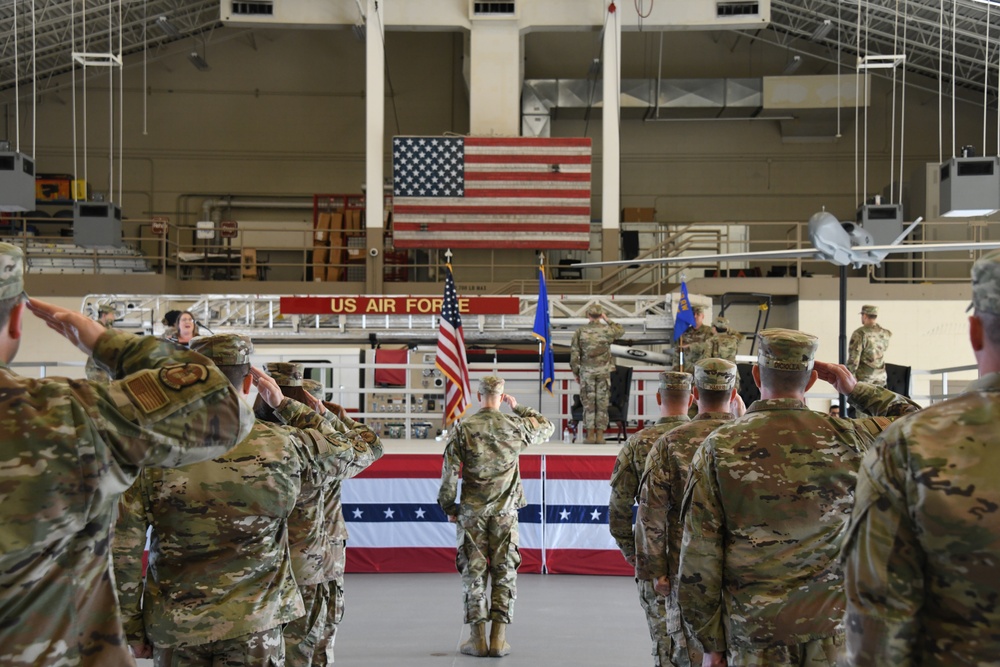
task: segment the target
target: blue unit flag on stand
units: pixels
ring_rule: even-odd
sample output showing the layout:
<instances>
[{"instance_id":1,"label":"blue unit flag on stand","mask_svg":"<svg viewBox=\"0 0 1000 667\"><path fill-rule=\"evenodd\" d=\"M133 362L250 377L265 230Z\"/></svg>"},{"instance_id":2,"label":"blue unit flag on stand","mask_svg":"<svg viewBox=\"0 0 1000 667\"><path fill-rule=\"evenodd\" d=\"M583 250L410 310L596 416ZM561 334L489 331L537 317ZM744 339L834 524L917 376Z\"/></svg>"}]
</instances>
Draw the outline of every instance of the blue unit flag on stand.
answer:
<instances>
[{"instance_id":1,"label":"blue unit flag on stand","mask_svg":"<svg viewBox=\"0 0 1000 667\"><path fill-rule=\"evenodd\" d=\"M677 341L688 329L696 326L693 312L690 303L686 283L682 281L681 286L681 297L678 304L677 314L675 318L673 340Z\"/></svg>"},{"instance_id":2,"label":"blue unit flag on stand","mask_svg":"<svg viewBox=\"0 0 1000 667\"><path fill-rule=\"evenodd\" d=\"M545 278L544 265L540 265L539 270L539 294L533 330L533 335L545 345L542 354L542 385L551 395L554 381L554 356L551 339L550 311Z\"/></svg>"}]
</instances>

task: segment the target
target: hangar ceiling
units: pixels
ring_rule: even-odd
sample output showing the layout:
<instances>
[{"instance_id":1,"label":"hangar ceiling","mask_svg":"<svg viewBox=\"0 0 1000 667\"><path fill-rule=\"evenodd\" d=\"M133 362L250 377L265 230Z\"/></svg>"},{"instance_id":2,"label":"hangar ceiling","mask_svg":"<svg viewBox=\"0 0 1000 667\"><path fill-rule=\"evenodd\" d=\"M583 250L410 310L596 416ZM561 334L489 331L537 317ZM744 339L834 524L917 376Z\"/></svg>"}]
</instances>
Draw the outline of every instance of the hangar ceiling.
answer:
<instances>
[{"instance_id":1,"label":"hangar ceiling","mask_svg":"<svg viewBox=\"0 0 1000 667\"><path fill-rule=\"evenodd\" d=\"M771 0L771 26L753 33L752 37L835 61L839 56L846 67L854 67L859 51L866 57L904 55L907 70L937 79L940 71L950 88L953 58L956 86L981 93L986 86L995 105L1000 65L1000 0ZM96 53L116 52L120 33L124 55L148 49L152 58L164 44L198 35L209 41L219 23L220 0L26 0L15 0L0 6L0 90L12 88L16 79L23 86L37 77L38 89L44 90L53 76L69 70L75 37L76 51ZM170 29L166 29L159 17L165 17ZM114 48L109 50L109 28Z\"/></svg>"}]
</instances>

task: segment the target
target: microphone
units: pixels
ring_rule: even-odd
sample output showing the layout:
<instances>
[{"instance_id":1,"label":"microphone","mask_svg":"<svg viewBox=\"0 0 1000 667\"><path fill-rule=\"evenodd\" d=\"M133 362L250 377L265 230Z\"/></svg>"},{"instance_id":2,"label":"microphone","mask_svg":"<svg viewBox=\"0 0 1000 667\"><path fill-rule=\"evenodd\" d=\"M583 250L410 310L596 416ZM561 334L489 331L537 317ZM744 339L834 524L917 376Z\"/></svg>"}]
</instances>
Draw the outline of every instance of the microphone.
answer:
<instances>
[{"instance_id":1,"label":"microphone","mask_svg":"<svg viewBox=\"0 0 1000 667\"><path fill-rule=\"evenodd\" d=\"M198 320L195 319L194 322L199 329L203 329L207 331L210 335L214 335L214 332L208 327Z\"/></svg>"}]
</instances>

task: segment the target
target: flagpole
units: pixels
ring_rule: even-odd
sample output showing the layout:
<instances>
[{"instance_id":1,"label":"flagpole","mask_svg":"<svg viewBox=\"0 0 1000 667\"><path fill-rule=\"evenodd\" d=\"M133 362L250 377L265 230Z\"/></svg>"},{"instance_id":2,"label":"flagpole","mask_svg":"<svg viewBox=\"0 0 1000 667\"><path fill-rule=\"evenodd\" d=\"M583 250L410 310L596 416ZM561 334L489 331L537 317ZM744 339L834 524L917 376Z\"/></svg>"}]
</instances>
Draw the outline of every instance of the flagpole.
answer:
<instances>
[{"instance_id":1,"label":"flagpole","mask_svg":"<svg viewBox=\"0 0 1000 667\"><path fill-rule=\"evenodd\" d=\"M538 387L538 410L542 413L542 386L544 382L544 348L545 342L539 341L538 350L539 348L539 377L540 379ZM544 253L539 252L539 281L544 273ZM542 307L540 300L536 306L536 310ZM547 307L547 303L544 305Z\"/></svg>"}]
</instances>

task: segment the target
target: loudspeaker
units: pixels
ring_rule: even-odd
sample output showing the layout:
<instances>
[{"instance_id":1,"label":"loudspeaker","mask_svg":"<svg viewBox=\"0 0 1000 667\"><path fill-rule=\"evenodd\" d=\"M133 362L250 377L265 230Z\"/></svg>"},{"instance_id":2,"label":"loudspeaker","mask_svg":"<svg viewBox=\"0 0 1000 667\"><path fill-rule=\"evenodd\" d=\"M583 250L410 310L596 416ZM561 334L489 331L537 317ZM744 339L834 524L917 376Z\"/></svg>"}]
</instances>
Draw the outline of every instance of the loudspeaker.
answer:
<instances>
[{"instance_id":1,"label":"loudspeaker","mask_svg":"<svg viewBox=\"0 0 1000 667\"><path fill-rule=\"evenodd\" d=\"M907 366L902 366L888 363L885 365L887 377L887 388L891 391L910 398L911 371L911 367Z\"/></svg>"}]
</instances>

